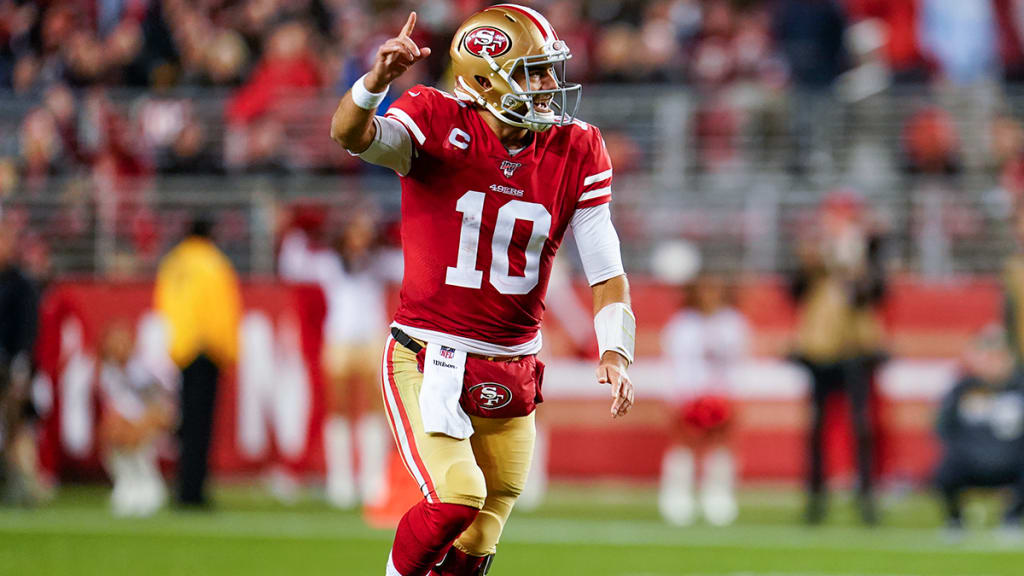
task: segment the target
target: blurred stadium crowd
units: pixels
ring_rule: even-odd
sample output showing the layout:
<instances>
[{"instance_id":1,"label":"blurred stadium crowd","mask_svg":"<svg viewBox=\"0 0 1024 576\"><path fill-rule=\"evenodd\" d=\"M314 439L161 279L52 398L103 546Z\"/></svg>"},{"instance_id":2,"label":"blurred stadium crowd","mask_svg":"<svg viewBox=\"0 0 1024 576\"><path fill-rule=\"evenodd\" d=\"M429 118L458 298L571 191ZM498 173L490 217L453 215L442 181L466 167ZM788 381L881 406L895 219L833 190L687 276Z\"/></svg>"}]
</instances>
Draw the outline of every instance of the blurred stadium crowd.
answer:
<instances>
[{"instance_id":1,"label":"blurred stadium crowd","mask_svg":"<svg viewBox=\"0 0 1024 576\"><path fill-rule=\"evenodd\" d=\"M96 2L4 3L0 23L0 85L37 103L16 131L5 132L4 190L21 178L29 186L50 174L91 169L112 177L136 177L155 173L208 173L234 169L280 171L361 166L346 159L315 157L325 146L319 133L288 135L289 116L302 113L283 104L299 95L322 93L341 95L364 71L377 46L414 3L326 1L303 2ZM548 2L543 8L574 50L573 75L583 82L690 82L709 87L744 79L783 86L789 73L832 79L841 69L839 46L833 46L824 70L805 70L786 66L781 45L775 46L770 15L762 3L634 2ZM466 1L424 3L417 41L444 56L448 38L461 20L484 3ZM223 109L213 112L234 130L222 144L207 128L190 96L167 90L197 87L228 95ZM442 55L402 80L407 85L438 80L444 76L446 60ZM117 88L149 89L124 111L109 101ZM305 140L306 158L287 151L289 141Z\"/></svg>"},{"instance_id":2,"label":"blurred stadium crowd","mask_svg":"<svg viewBox=\"0 0 1024 576\"><path fill-rule=\"evenodd\" d=\"M967 7L946 0L809 2L802 0L547 0L535 3L573 48L575 74L584 82L690 82L709 87L741 78L779 84L828 85L848 67L859 46L880 41L886 63L900 82L939 80L966 83L989 79L1020 80L1024 71L1021 6L1013 0L986 0ZM22 2L4 1L0 14L3 47L0 83L19 94L32 95L58 82L74 87L115 86L161 89L176 86L238 87L266 83L270 76L288 87L346 89L375 51L379 39L388 34L411 7L421 10L420 42L446 53L447 39L461 21L487 3L476 0L447 0L425 3L394 1L307 0L288 2L268 0L204 0L200 2L128 0ZM843 42L843 30L866 21L876 21L874 32L858 32L852 56ZM443 74L444 59L436 59L424 74L435 79Z\"/></svg>"},{"instance_id":3,"label":"blurred stadium crowd","mask_svg":"<svg viewBox=\"0 0 1024 576\"><path fill-rule=\"evenodd\" d=\"M780 202L815 202L826 190L850 186L880 208L900 263L935 276L1000 266L982 254L1007 250L1005 226L1012 198L1024 187L1024 129L1015 114L1024 106L1016 82L1024 78L1024 7L1014 0L956 1L814 0L562 0L537 3L573 49L570 76L592 87L584 101L583 115L603 127L619 176L659 174L660 182L622 180L623 228L638 254L646 253L659 238L643 237L644 228L659 236L679 235L644 214L651 206L722 189L735 205L739 189L772 181L773 174L794 181L806 194ZM476 1L403 2L305 1L62 1L0 2L0 198L50 204L28 215L8 201L14 219L62 240L61 269L112 274L123 268L89 244L94 257L69 263L68 248L93 241L95 226L107 226L132 270L151 271L158 255L183 229L187 218L170 216L162 200L188 197L175 192L235 189L223 176L311 177L342 174L383 175L333 148L322 132L337 97L363 73L376 47L413 6L422 12L417 41L438 55L402 78L394 93L417 82L446 84L446 44L457 23L484 3ZM235 212L235 243L249 250L254 226L251 214ZM713 258L731 268L779 269L779 260ZM689 237L699 239L707 214L679 214ZM305 188L336 192L339 186L317 182ZM173 177L205 178L197 184L173 184ZM631 100L628 85L644 85L644 93ZM681 97L686 109L674 117L671 103ZM243 264L243 271L270 272L269 267Z\"/></svg>"}]
</instances>

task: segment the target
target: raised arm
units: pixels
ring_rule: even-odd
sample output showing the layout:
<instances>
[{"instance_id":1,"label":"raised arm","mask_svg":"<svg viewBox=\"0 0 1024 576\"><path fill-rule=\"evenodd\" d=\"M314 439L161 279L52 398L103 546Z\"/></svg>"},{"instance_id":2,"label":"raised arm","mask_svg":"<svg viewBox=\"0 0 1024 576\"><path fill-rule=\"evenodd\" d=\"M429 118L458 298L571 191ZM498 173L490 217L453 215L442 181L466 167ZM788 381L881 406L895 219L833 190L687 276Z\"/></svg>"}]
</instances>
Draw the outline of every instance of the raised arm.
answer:
<instances>
[{"instance_id":1,"label":"raised arm","mask_svg":"<svg viewBox=\"0 0 1024 576\"><path fill-rule=\"evenodd\" d=\"M356 82L354 86L343 96L332 118L331 129L331 138L347 150L355 154L359 154L367 150L374 141L377 131L377 124L373 121L377 107L383 99L391 82L400 76L412 65L430 55L430 47L419 48L410 37L415 25L417 16L415 12L411 12L407 21L399 35L386 41L378 50L371 70Z\"/></svg>"}]
</instances>

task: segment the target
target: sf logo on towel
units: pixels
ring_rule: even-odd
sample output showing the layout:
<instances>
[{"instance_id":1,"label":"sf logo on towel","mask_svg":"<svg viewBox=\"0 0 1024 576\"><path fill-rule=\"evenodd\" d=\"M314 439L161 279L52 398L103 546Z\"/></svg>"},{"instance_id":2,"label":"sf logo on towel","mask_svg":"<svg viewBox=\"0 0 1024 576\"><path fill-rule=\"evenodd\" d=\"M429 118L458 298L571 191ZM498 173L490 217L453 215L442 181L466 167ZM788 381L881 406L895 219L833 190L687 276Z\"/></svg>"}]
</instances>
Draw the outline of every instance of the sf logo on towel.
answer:
<instances>
[{"instance_id":1,"label":"sf logo on towel","mask_svg":"<svg viewBox=\"0 0 1024 576\"><path fill-rule=\"evenodd\" d=\"M475 385L469 389L469 393L476 405L485 410L496 410L504 407L510 403L512 399L512 394L510 389L503 385L492 382L488 382Z\"/></svg>"}]
</instances>

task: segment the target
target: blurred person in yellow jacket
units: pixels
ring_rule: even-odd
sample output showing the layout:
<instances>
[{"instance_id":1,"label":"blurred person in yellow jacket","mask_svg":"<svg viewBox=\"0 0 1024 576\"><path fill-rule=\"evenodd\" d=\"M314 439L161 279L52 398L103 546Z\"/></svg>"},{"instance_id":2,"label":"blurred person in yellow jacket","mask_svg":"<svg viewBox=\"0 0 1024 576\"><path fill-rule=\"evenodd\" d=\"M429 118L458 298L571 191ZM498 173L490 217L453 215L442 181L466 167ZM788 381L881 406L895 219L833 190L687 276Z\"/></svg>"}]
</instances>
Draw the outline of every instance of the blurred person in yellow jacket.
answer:
<instances>
[{"instance_id":1,"label":"blurred person in yellow jacket","mask_svg":"<svg viewBox=\"0 0 1024 576\"><path fill-rule=\"evenodd\" d=\"M179 440L180 444L177 492L178 504L191 507L204 507L209 504L204 491L218 380L222 369L234 363L237 357L237 334L241 308L241 298L237 276L227 257L216 247L211 238L212 223L198 218L191 226L187 237L164 257L158 268L154 304L168 326L169 355L181 371Z\"/></svg>"},{"instance_id":2,"label":"blurred person in yellow jacket","mask_svg":"<svg viewBox=\"0 0 1024 576\"><path fill-rule=\"evenodd\" d=\"M857 454L859 512L865 524L872 525L878 521L873 495L873 434L875 426L871 420L870 401L873 370L884 357L883 348L884 335L878 308L886 292L879 231L872 230L860 198L850 191L831 192L824 200L814 233L804 239L798 250L799 265L790 287L799 310L794 356L809 371L811 408L808 442L807 488L809 497L805 520L811 524L821 523L826 511L825 452L824 437L827 400L834 394L845 394L849 401Z\"/></svg>"}]
</instances>

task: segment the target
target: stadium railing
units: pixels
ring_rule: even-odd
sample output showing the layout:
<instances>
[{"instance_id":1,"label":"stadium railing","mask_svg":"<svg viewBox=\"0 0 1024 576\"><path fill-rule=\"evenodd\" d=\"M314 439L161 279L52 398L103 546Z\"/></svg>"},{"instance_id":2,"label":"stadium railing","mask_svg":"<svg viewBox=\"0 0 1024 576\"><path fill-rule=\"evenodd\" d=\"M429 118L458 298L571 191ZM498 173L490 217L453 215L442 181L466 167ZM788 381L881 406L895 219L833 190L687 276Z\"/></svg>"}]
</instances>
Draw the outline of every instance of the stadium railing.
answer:
<instances>
[{"instance_id":1,"label":"stadium railing","mask_svg":"<svg viewBox=\"0 0 1024 576\"><path fill-rule=\"evenodd\" d=\"M668 86L588 86L581 117L601 127L616 165L614 210L628 267L640 273L650 271L650 255L662 242L681 238L696 244L711 269L765 273L785 271L792 265L794 244L807 229L824 197L836 190L850 190L862 199L886 237L886 258L892 269L935 279L997 272L1014 245L1010 219L1015 184L1012 167L1023 152L1019 142L1011 159L1001 159L994 143L997 131L1022 131L1012 114L1024 108L1024 93L1005 88L940 91L923 87L897 87L852 103L827 94L776 93L755 85L737 85L710 94ZM192 90L161 93L112 92L81 96L74 120L78 146L94 153L103 147L102 124L123 138L145 176L110 175L89 161L75 161L66 141L58 145L43 176L30 176L24 171L27 117L46 106L33 99L0 96L0 150L21 174L0 191L0 207L50 247L59 272L104 276L150 274L158 256L176 240L190 214L200 210L222 219L221 240L242 273L272 275L279 216L293 203L321 202L338 222L346 212L370 198L385 221L397 219L398 181L386 171L364 167L329 141L327 128L335 96L280 96L256 121L231 122L225 114L230 93ZM199 125L210 162L201 174L173 165L171 148L185 126ZM108 110L105 123L94 120L96 108Z\"/></svg>"}]
</instances>

